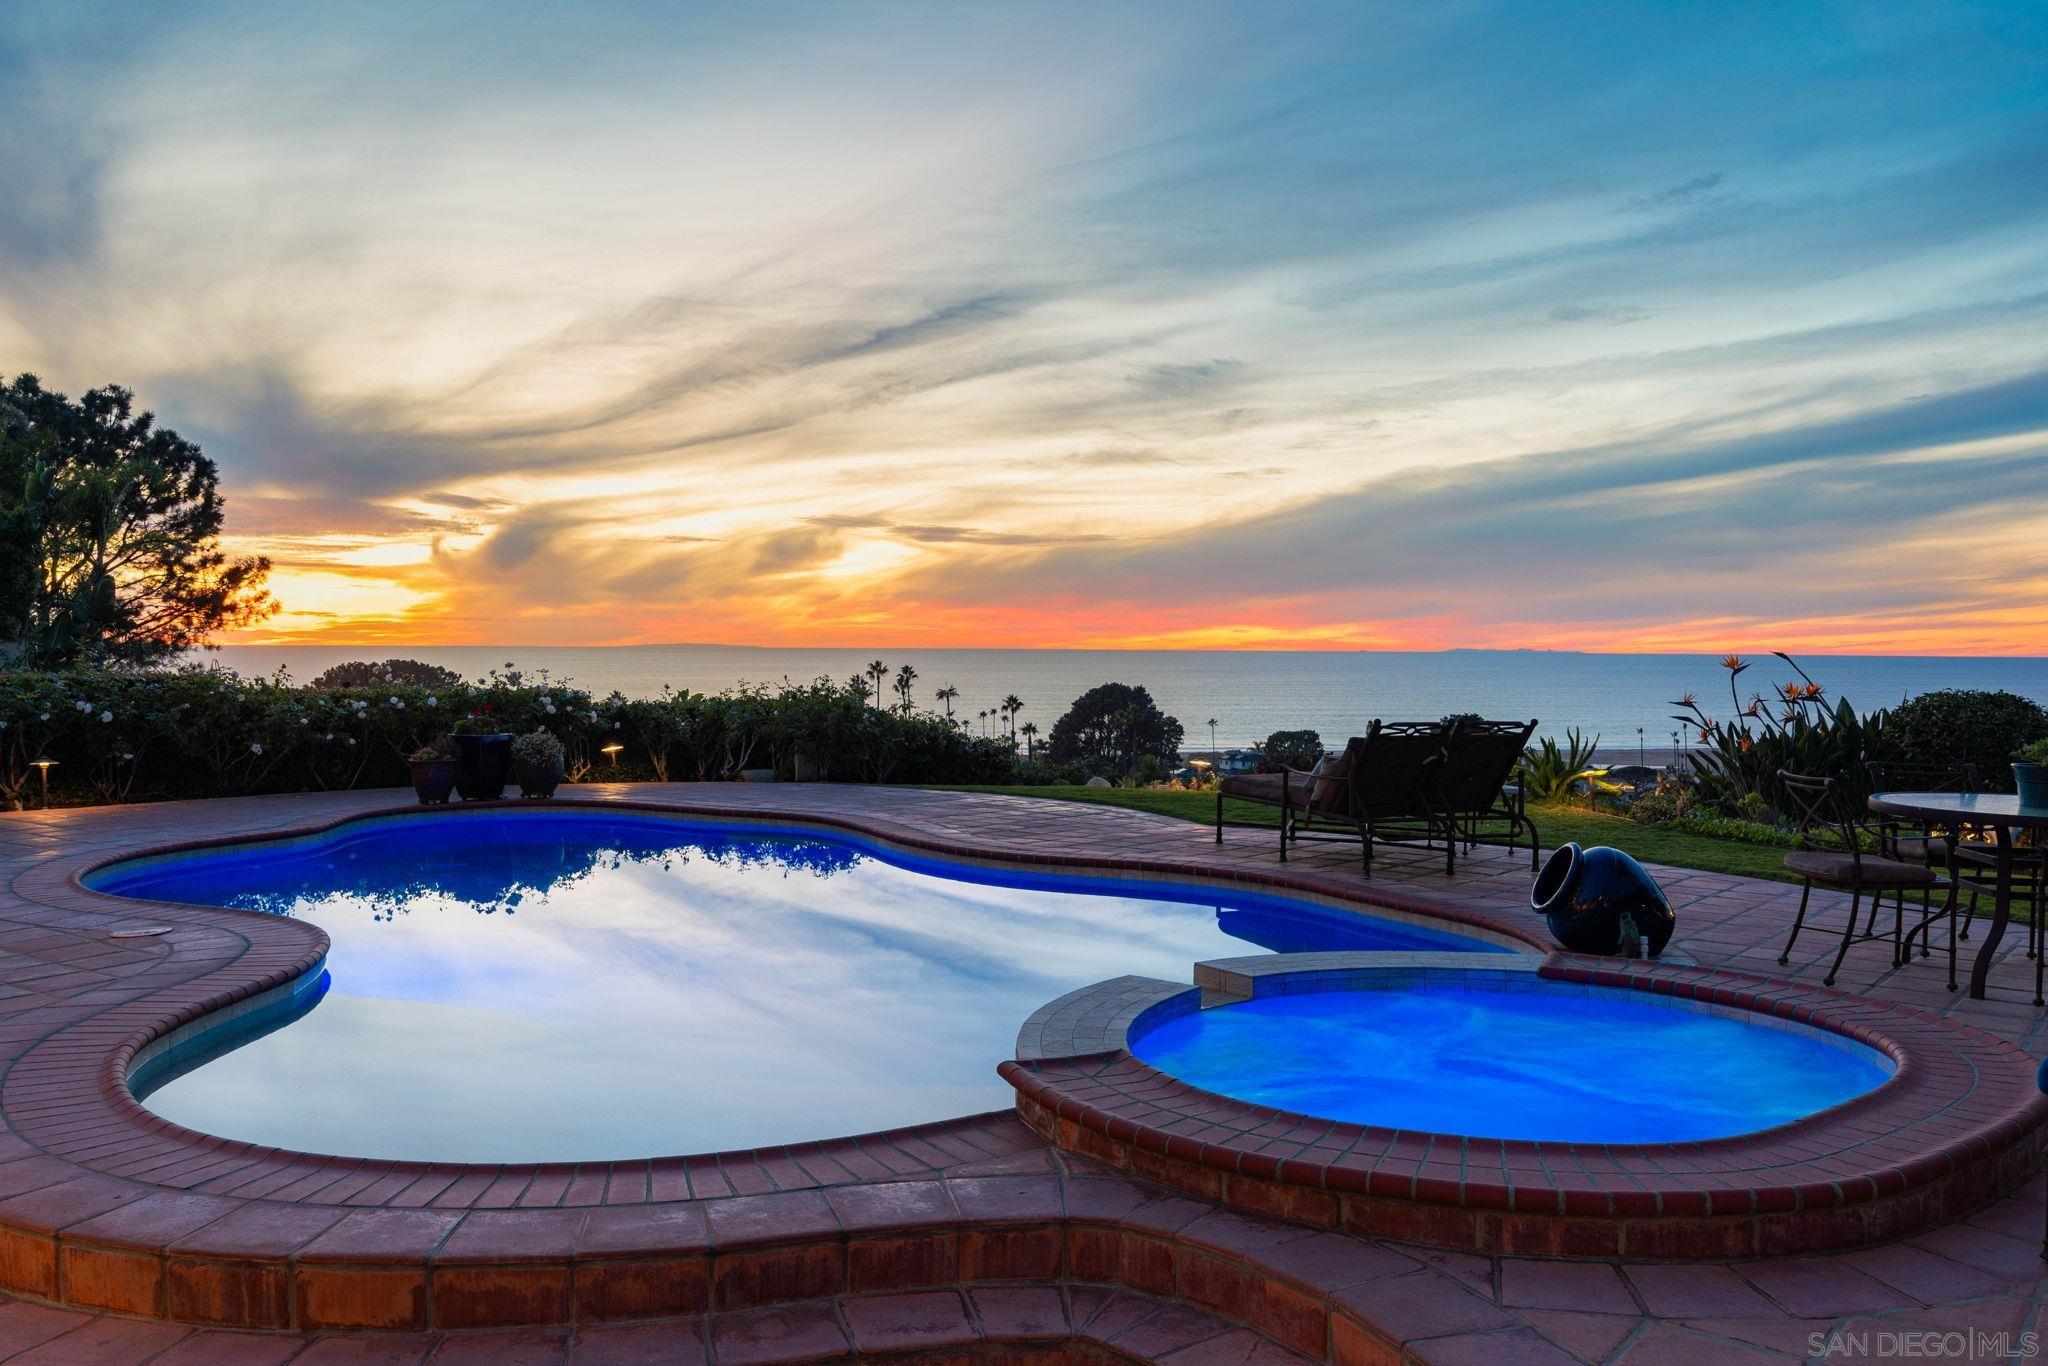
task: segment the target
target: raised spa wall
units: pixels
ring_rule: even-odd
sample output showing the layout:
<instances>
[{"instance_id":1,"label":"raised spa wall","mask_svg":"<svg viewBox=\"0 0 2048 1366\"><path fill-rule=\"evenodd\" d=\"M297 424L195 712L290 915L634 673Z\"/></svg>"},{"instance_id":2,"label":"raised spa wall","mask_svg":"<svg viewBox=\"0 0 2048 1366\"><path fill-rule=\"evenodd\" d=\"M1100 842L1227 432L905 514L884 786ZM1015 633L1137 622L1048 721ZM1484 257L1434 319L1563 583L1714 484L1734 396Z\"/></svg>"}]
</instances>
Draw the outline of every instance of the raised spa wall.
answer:
<instances>
[{"instance_id":1,"label":"raised spa wall","mask_svg":"<svg viewBox=\"0 0 2048 1366\"><path fill-rule=\"evenodd\" d=\"M1475 1252L1662 1260L1723 1259L1839 1250L1879 1243L1967 1215L2024 1183L2039 1163L2043 1113L2031 1058L1998 1038L1907 1008L1725 972L1567 956L1474 958L1452 954L1319 953L1238 958L1198 965L1193 986L1124 976L1067 995L1037 1011L1019 1034L1017 1060L1003 1065L1025 1124L1067 1152L1240 1209L1360 1234ZM1602 1145L1479 1138L1331 1122L1220 1096L1180 1082L1132 1056L1128 1041L1165 1016L1271 993L1396 987L1452 971L1469 980L1543 979L1670 995L1713 1009L1753 1012L1838 1033L1890 1056L1897 1071L1874 1091L1792 1123L1737 1137L1671 1144Z\"/></svg>"}]
</instances>

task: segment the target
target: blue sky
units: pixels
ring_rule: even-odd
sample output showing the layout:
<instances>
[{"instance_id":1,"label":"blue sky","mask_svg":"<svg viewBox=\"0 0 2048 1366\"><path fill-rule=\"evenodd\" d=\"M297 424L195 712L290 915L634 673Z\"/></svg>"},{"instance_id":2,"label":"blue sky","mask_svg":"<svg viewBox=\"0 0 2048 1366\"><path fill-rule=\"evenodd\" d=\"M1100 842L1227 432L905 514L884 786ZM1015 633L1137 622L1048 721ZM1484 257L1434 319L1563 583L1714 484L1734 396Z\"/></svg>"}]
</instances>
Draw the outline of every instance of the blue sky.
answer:
<instances>
[{"instance_id":1,"label":"blue sky","mask_svg":"<svg viewBox=\"0 0 2048 1366\"><path fill-rule=\"evenodd\" d=\"M222 461L236 540L275 556L286 638L780 643L1554 645L2040 652L2048 633L2048 12L2037 6L961 5L147 7L26 4L1 37L0 365L72 389L118 380Z\"/></svg>"}]
</instances>

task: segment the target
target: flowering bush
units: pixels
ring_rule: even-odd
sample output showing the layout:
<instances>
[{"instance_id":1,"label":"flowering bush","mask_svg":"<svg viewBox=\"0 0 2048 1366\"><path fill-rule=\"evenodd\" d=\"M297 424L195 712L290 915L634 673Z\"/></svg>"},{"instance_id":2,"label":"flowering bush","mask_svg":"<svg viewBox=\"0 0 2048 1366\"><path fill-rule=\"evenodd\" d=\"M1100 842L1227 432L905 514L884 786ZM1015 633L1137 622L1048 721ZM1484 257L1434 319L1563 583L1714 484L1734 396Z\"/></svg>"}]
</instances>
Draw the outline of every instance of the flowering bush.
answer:
<instances>
[{"instance_id":1,"label":"flowering bush","mask_svg":"<svg viewBox=\"0 0 2048 1366\"><path fill-rule=\"evenodd\" d=\"M965 783L1009 781L1014 758L1009 741L971 737L940 717L880 710L833 681L745 687L714 695L667 691L655 699L596 698L563 680L499 670L477 682L415 683L378 678L360 687L307 688L282 677L246 680L220 668L192 668L139 672L0 670L0 803L18 808L40 788L36 761L47 759L54 800L79 802L406 785L408 760L425 751L449 752L448 731L545 732L562 745L565 776L580 781L605 743L621 743L621 775L719 781L748 768L771 767L789 775L800 755L814 775L840 781Z\"/></svg>"},{"instance_id":2,"label":"flowering bush","mask_svg":"<svg viewBox=\"0 0 2048 1366\"><path fill-rule=\"evenodd\" d=\"M1735 654L1723 657L1734 712L1726 720L1711 716L1692 693L1673 703L1682 710L1673 717L1694 730L1702 749L1688 755L1694 769L1700 803L1721 814L1751 819L1766 813L1785 817L1778 774L1782 770L1838 779L1858 808L1870 789L1865 763L1891 757L1884 710L1861 716L1845 697L1829 704L1825 690L1783 652L1773 653L1798 675L1769 693L1754 691L1746 701L1740 693L1739 678L1753 666Z\"/></svg>"}]
</instances>

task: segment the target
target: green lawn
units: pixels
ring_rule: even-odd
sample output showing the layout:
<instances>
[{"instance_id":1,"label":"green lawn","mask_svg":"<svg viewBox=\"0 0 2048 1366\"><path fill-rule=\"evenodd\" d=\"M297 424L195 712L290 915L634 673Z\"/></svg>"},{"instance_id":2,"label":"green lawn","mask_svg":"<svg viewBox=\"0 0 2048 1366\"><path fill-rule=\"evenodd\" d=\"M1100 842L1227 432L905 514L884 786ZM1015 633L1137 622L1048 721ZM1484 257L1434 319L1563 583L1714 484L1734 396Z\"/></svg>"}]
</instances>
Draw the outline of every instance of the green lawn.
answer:
<instances>
[{"instance_id":1,"label":"green lawn","mask_svg":"<svg viewBox=\"0 0 2048 1366\"><path fill-rule=\"evenodd\" d=\"M1647 862L1791 882L1782 865L1785 849L1641 825L1620 817L1556 805L1538 805L1530 811L1546 848L1569 841L1619 848ZM1214 821L1214 797L1201 793L1156 789L1090 788L1083 786L988 786L944 788L1109 805L1204 823ZM1269 826L1278 822L1273 808L1232 801L1225 804L1226 821Z\"/></svg>"}]
</instances>

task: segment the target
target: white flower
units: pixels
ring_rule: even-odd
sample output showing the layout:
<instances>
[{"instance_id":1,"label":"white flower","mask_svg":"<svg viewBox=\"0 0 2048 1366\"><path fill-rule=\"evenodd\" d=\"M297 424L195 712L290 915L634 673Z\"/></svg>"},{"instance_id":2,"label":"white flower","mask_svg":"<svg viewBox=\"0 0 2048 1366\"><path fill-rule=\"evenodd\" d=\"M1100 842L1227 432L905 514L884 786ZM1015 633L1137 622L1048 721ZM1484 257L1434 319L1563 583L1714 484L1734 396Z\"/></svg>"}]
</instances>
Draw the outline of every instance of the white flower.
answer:
<instances>
[{"instance_id":1,"label":"white flower","mask_svg":"<svg viewBox=\"0 0 2048 1366\"><path fill-rule=\"evenodd\" d=\"M404 709L405 705L404 701L396 697L391 698L391 705L397 709Z\"/></svg>"},{"instance_id":2,"label":"white flower","mask_svg":"<svg viewBox=\"0 0 2048 1366\"><path fill-rule=\"evenodd\" d=\"M127 762L133 762L136 756L131 752L121 754L122 761Z\"/></svg>"},{"instance_id":3,"label":"white flower","mask_svg":"<svg viewBox=\"0 0 2048 1366\"><path fill-rule=\"evenodd\" d=\"M429 695L425 700L428 707L438 707L438 698L433 695Z\"/></svg>"},{"instance_id":4,"label":"white flower","mask_svg":"<svg viewBox=\"0 0 2048 1366\"><path fill-rule=\"evenodd\" d=\"M85 700L80 700L74 703L75 708L82 712L88 712L92 709L90 702Z\"/></svg>"},{"instance_id":5,"label":"white flower","mask_svg":"<svg viewBox=\"0 0 2048 1366\"><path fill-rule=\"evenodd\" d=\"M100 720L104 723L110 723L113 719L113 715L109 709L108 711L101 711Z\"/></svg>"},{"instance_id":6,"label":"white flower","mask_svg":"<svg viewBox=\"0 0 2048 1366\"><path fill-rule=\"evenodd\" d=\"M255 755L261 756L264 751L263 745L259 742L255 742L250 745L250 752Z\"/></svg>"},{"instance_id":7,"label":"white flower","mask_svg":"<svg viewBox=\"0 0 2048 1366\"><path fill-rule=\"evenodd\" d=\"M557 708L551 703L547 704L545 709L547 713L551 715L556 714Z\"/></svg>"},{"instance_id":8,"label":"white flower","mask_svg":"<svg viewBox=\"0 0 2048 1366\"><path fill-rule=\"evenodd\" d=\"M538 700L544 705L551 705L551 696L547 694L542 694Z\"/></svg>"},{"instance_id":9,"label":"white flower","mask_svg":"<svg viewBox=\"0 0 2048 1366\"><path fill-rule=\"evenodd\" d=\"M358 743L354 737L348 737L346 740L346 744L352 747Z\"/></svg>"},{"instance_id":10,"label":"white flower","mask_svg":"<svg viewBox=\"0 0 2048 1366\"><path fill-rule=\"evenodd\" d=\"M50 713L46 711L39 714L39 719L45 721L50 720Z\"/></svg>"},{"instance_id":11,"label":"white flower","mask_svg":"<svg viewBox=\"0 0 2048 1366\"><path fill-rule=\"evenodd\" d=\"M310 718L301 715L298 719L300 725L305 726L310 725Z\"/></svg>"}]
</instances>

